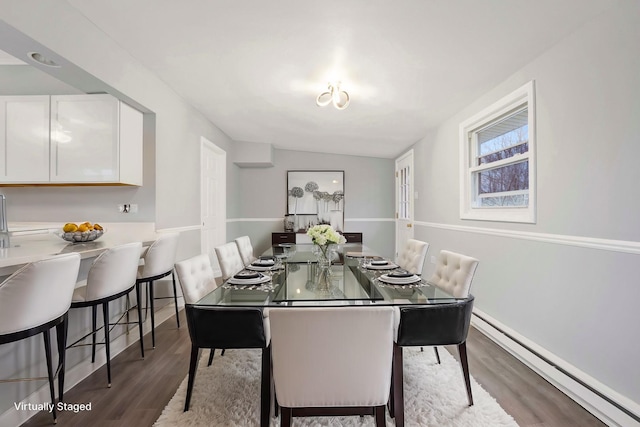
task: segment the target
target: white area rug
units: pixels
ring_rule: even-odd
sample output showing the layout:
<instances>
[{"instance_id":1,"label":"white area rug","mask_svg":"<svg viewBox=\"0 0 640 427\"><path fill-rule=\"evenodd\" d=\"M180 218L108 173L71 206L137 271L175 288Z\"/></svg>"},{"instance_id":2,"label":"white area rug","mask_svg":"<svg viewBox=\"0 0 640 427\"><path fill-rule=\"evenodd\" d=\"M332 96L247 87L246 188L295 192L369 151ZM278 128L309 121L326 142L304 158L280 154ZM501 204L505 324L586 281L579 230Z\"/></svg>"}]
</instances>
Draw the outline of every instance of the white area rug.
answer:
<instances>
[{"instance_id":1,"label":"white area rug","mask_svg":"<svg viewBox=\"0 0 640 427\"><path fill-rule=\"evenodd\" d=\"M212 366L206 367L209 351L204 349L201 354L189 411L183 412L187 383L186 377L156 423L154 427L193 426L258 426L260 410L260 378L261 350L228 350L222 357L217 350ZM469 408L460 365L445 349L440 349L441 365L436 364L434 352L428 347L423 353L417 348L404 348L405 402L405 426L460 427L517 427L516 423L480 385L472 378L474 405ZM293 425L306 427L325 426L337 427L376 426L372 416L345 417L293 418ZM271 427L279 427L279 418L271 417ZM395 426L394 422L387 412L387 426Z\"/></svg>"}]
</instances>

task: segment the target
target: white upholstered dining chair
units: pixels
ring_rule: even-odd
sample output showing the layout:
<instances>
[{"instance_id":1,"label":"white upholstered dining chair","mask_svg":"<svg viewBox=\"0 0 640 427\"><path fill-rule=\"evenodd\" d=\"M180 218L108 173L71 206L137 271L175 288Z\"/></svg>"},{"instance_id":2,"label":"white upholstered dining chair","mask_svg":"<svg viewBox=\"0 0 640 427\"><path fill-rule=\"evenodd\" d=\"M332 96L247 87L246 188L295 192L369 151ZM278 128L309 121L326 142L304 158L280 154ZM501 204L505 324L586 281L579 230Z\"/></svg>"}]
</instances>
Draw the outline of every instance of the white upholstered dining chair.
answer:
<instances>
[{"instance_id":1,"label":"white upholstered dining chair","mask_svg":"<svg viewBox=\"0 0 640 427\"><path fill-rule=\"evenodd\" d=\"M447 250L441 250L436 261L436 268L428 282L432 284L457 298L468 298L472 282L479 261L475 258ZM437 346L433 346L438 365L441 363Z\"/></svg>"},{"instance_id":2,"label":"white upholstered dining chair","mask_svg":"<svg viewBox=\"0 0 640 427\"><path fill-rule=\"evenodd\" d=\"M476 258L445 250L441 250L438 256L435 270L428 282L460 300L451 304L431 305L396 308L396 335L394 351L393 388L390 408L398 427L402 427L404 423L403 382L403 347L418 346L433 346L438 365L440 361L437 345L456 345L458 349L469 405L473 404L466 348L466 340L469 328L474 299L470 292L471 284L479 262Z\"/></svg>"},{"instance_id":3,"label":"white upholstered dining chair","mask_svg":"<svg viewBox=\"0 0 640 427\"><path fill-rule=\"evenodd\" d=\"M185 302L185 304L194 304L206 295L216 289L217 285L215 279L209 256L206 254L202 254L176 263L175 268L182 291ZM209 367L213 360L215 349L211 348L208 364ZM224 348L221 353L224 354Z\"/></svg>"},{"instance_id":4,"label":"white upholstered dining chair","mask_svg":"<svg viewBox=\"0 0 640 427\"><path fill-rule=\"evenodd\" d=\"M397 265L409 272L417 275L421 275L429 245L427 242L421 241L414 239L408 239L404 247L398 256Z\"/></svg>"},{"instance_id":5,"label":"white upholstered dining chair","mask_svg":"<svg viewBox=\"0 0 640 427\"><path fill-rule=\"evenodd\" d=\"M300 416L341 415L374 415L377 426L385 426L385 406L388 400L390 391L393 338L393 318L394 312L392 307L327 307L323 308L273 308L268 311L271 333L273 377L276 400L281 408L281 426L291 426L291 417Z\"/></svg>"},{"instance_id":6,"label":"white upholstered dining chair","mask_svg":"<svg viewBox=\"0 0 640 427\"><path fill-rule=\"evenodd\" d=\"M243 262L244 266L248 266L258 258L254 256L253 248L249 236L242 236L235 239L235 242L237 246Z\"/></svg>"},{"instance_id":7,"label":"white upholstered dining chair","mask_svg":"<svg viewBox=\"0 0 640 427\"><path fill-rule=\"evenodd\" d=\"M237 244L234 242L230 242L215 248L216 255L220 266L223 280L225 280L242 270L243 270L244 266Z\"/></svg>"},{"instance_id":8,"label":"white upholstered dining chair","mask_svg":"<svg viewBox=\"0 0 640 427\"><path fill-rule=\"evenodd\" d=\"M476 258L446 250L441 250L436 261L436 268L428 282L432 284L452 295L458 298L465 298L469 295L472 281L479 262Z\"/></svg>"}]
</instances>

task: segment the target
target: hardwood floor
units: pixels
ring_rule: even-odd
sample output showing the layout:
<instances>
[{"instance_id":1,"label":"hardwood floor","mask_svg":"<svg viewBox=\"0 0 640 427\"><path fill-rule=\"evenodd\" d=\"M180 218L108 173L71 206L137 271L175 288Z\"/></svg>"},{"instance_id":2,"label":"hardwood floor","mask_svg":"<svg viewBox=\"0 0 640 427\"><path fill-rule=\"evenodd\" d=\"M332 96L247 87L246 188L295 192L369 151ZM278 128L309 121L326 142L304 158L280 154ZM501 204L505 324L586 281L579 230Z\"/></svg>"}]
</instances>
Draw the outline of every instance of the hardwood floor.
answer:
<instances>
[{"instance_id":1,"label":"hardwood floor","mask_svg":"<svg viewBox=\"0 0 640 427\"><path fill-rule=\"evenodd\" d=\"M183 310L181 314L181 328L177 330L175 319L171 318L156 328L156 350L150 349L150 336L145 336L145 359L141 361L138 346L134 344L112 360L112 388L107 388L106 367L100 369L65 394L65 401L69 403L92 403L91 412L64 412L59 415L58 426L152 426L188 372L190 341ZM471 374L522 427L575 427L604 426L600 421L472 327L467 343ZM52 426L51 414L39 413L22 426ZM448 350L457 357L455 347Z\"/></svg>"}]
</instances>

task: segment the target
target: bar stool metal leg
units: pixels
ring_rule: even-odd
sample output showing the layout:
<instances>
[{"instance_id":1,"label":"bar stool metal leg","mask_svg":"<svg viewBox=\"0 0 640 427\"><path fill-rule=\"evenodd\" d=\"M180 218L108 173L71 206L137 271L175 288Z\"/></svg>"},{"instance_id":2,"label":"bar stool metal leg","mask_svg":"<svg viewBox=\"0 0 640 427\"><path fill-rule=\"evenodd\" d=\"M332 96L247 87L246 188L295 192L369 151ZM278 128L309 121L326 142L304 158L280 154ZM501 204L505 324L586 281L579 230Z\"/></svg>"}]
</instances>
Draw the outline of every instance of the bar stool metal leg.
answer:
<instances>
[{"instance_id":1,"label":"bar stool metal leg","mask_svg":"<svg viewBox=\"0 0 640 427\"><path fill-rule=\"evenodd\" d=\"M93 305L92 308L92 357L91 362L94 363L95 361L96 342L97 320L97 305Z\"/></svg>"},{"instance_id":2,"label":"bar stool metal leg","mask_svg":"<svg viewBox=\"0 0 640 427\"><path fill-rule=\"evenodd\" d=\"M175 273L173 269L172 271L173 291L174 295L174 299L175 311L176 315L177 327L180 328L179 311L178 305L177 290L176 286Z\"/></svg>"},{"instance_id":3,"label":"bar stool metal leg","mask_svg":"<svg viewBox=\"0 0 640 427\"><path fill-rule=\"evenodd\" d=\"M53 408L52 409L52 414L54 419L54 423L57 423L57 416L55 404L54 376L52 366L51 344L50 341L50 333L49 328L43 331L45 351L48 376L49 386Z\"/></svg>"},{"instance_id":4,"label":"bar stool metal leg","mask_svg":"<svg viewBox=\"0 0 640 427\"><path fill-rule=\"evenodd\" d=\"M138 317L139 333L140 341L141 355L144 360L144 352L143 329L142 319L141 298L141 289L140 284L136 284L136 289L137 309Z\"/></svg>"},{"instance_id":5,"label":"bar stool metal leg","mask_svg":"<svg viewBox=\"0 0 640 427\"><path fill-rule=\"evenodd\" d=\"M66 364L66 347L68 328L68 313L60 324L56 325L56 332L58 351L59 358L58 373L59 402L63 402L64 388L65 374Z\"/></svg>"},{"instance_id":6,"label":"bar stool metal leg","mask_svg":"<svg viewBox=\"0 0 640 427\"><path fill-rule=\"evenodd\" d=\"M155 349L155 320L154 297L154 282L149 280L148 285L148 292L150 301L149 305L151 321L152 345L151 347Z\"/></svg>"},{"instance_id":7,"label":"bar stool metal leg","mask_svg":"<svg viewBox=\"0 0 640 427\"><path fill-rule=\"evenodd\" d=\"M110 348L109 325L109 314L108 301L102 303L103 309L104 325L105 325L104 329L105 339L106 361L108 381L108 387L111 388L111 377L110 354Z\"/></svg>"}]
</instances>

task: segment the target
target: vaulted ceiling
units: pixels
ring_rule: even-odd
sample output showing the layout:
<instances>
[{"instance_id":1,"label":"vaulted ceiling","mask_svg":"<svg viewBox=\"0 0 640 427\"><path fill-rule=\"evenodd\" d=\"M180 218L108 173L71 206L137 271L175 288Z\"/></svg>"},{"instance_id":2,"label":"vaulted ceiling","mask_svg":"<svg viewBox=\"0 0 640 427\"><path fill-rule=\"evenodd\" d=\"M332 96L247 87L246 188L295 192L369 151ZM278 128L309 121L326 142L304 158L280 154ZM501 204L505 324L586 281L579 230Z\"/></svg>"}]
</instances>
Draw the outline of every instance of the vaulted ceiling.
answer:
<instances>
[{"instance_id":1,"label":"vaulted ceiling","mask_svg":"<svg viewBox=\"0 0 640 427\"><path fill-rule=\"evenodd\" d=\"M429 130L461 109L549 48L590 19L613 5L616 0L405 0L395 2L379 0L320 1L292 0L251 1L193 0L66 0L81 14L157 75L234 140L271 143L277 148L385 157L394 157L427 134ZM331 81L339 81L352 98L346 110L316 106L315 99Z\"/></svg>"}]
</instances>

